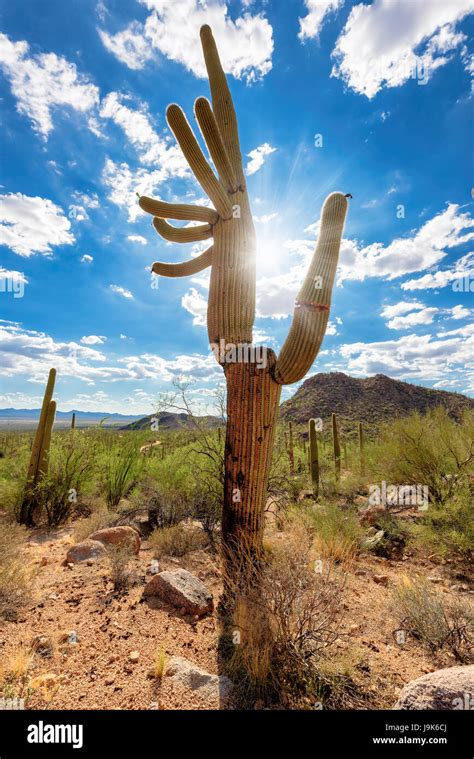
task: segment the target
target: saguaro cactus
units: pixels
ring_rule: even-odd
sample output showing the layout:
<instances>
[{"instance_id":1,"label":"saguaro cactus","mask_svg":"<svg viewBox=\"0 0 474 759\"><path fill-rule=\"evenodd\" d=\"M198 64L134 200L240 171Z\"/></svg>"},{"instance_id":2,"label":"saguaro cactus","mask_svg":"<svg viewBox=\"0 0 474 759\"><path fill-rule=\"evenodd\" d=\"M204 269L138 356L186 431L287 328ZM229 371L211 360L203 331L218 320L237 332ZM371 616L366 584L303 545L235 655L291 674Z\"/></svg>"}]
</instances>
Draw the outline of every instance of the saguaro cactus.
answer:
<instances>
[{"instance_id":1,"label":"saguaro cactus","mask_svg":"<svg viewBox=\"0 0 474 759\"><path fill-rule=\"evenodd\" d=\"M242 161L236 117L230 92L210 27L202 26L201 39L211 90L212 105L202 96L195 101L195 115L216 170L217 177L206 158L182 110L174 104L167 109L167 121L196 177L215 208L169 203L143 196L138 200L141 208L155 217L153 223L158 233L167 240L186 243L212 238L212 245L199 256L183 263L153 263L152 270L155 274L172 277L191 275L211 266L207 322L209 338L214 355L223 368L227 385L227 416L222 534L224 547L231 572L233 561L238 560L242 543L258 552L262 542L264 507L281 386L301 380L314 362L325 333L347 204L345 194L333 192L323 204L318 244L296 302L293 321L287 338L278 357L269 347L257 353L252 343L252 331L255 314L255 235ZM170 225L167 219L202 222L196 226L177 228Z\"/></svg>"},{"instance_id":2,"label":"saguaro cactus","mask_svg":"<svg viewBox=\"0 0 474 759\"><path fill-rule=\"evenodd\" d=\"M288 427L288 437L285 433L285 438L288 456L289 463L289 467L290 475L294 477L295 471L294 446L292 422L290 420Z\"/></svg>"},{"instance_id":3,"label":"saguaro cactus","mask_svg":"<svg viewBox=\"0 0 474 759\"><path fill-rule=\"evenodd\" d=\"M340 479L341 471L341 454L336 414L332 412L332 427L333 449L334 454L335 476L337 481L341 480Z\"/></svg>"},{"instance_id":4,"label":"saguaro cactus","mask_svg":"<svg viewBox=\"0 0 474 759\"><path fill-rule=\"evenodd\" d=\"M52 368L49 373L38 424L31 451L25 490L22 505L20 511L20 523L32 525L32 512L34 505L32 496L34 488L40 476L44 473L44 469L47 465L47 458L51 436L51 432L56 408L56 404L52 400L56 376L56 369ZM55 404L53 408L51 404Z\"/></svg>"},{"instance_id":5,"label":"saguaro cactus","mask_svg":"<svg viewBox=\"0 0 474 759\"><path fill-rule=\"evenodd\" d=\"M313 485L313 490L316 499L319 495L319 464L318 445L315 419L309 419L309 458L311 478Z\"/></svg>"},{"instance_id":6,"label":"saguaro cactus","mask_svg":"<svg viewBox=\"0 0 474 759\"><path fill-rule=\"evenodd\" d=\"M365 468L364 445L364 436L363 427L361 422L359 422L358 425L359 454L360 467L360 471L361 475L365 475Z\"/></svg>"},{"instance_id":7,"label":"saguaro cactus","mask_svg":"<svg viewBox=\"0 0 474 759\"><path fill-rule=\"evenodd\" d=\"M76 416L74 412L73 411L71 422L71 429L75 429L75 422Z\"/></svg>"}]
</instances>

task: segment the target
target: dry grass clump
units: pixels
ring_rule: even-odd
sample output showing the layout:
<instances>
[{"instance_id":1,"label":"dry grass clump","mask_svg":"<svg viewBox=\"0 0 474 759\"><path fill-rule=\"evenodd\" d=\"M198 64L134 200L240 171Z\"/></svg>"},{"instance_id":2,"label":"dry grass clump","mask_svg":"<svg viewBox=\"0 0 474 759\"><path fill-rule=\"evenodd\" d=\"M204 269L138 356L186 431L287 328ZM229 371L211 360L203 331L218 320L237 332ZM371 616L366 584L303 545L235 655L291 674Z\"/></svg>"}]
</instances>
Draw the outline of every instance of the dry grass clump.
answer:
<instances>
[{"instance_id":1,"label":"dry grass clump","mask_svg":"<svg viewBox=\"0 0 474 759\"><path fill-rule=\"evenodd\" d=\"M129 545L121 544L107 546L107 558L109 563L110 577L113 583L114 592L118 593L122 593L129 587L131 579L131 574L129 566L133 556L133 551Z\"/></svg>"},{"instance_id":2,"label":"dry grass clump","mask_svg":"<svg viewBox=\"0 0 474 759\"><path fill-rule=\"evenodd\" d=\"M257 558L249 551L241 560L242 572L234 566L225 580L235 601L232 629L229 636L233 644L228 663L229 673L239 685L240 699L247 704L253 701L278 702L295 707L313 705L318 695L318 664L326 655L339 634L341 600L345 579L344 572L331 561L320 559L314 549L312 532L302 525L293 524L285 539L271 544L270 551ZM244 574L243 567L253 566L253 570Z\"/></svg>"},{"instance_id":3,"label":"dry grass clump","mask_svg":"<svg viewBox=\"0 0 474 759\"><path fill-rule=\"evenodd\" d=\"M457 600L451 600L447 601L424 581L419 579L413 580L406 577L394 590L392 603L393 611L398 623L397 633L404 632L425 644L432 653L445 647L449 649L458 661L467 663L472 655L470 636L473 624L473 615L467 604Z\"/></svg>"},{"instance_id":4,"label":"dry grass clump","mask_svg":"<svg viewBox=\"0 0 474 759\"><path fill-rule=\"evenodd\" d=\"M11 620L15 619L19 608L29 601L32 571L26 567L22 554L22 548L24 544L26 535L24 528L18 525L0 521L0 617Z\"/></svg>"},{"instance_id":5,"label":"dry grass clump","mask_svg":"<svg viewBox=\"0 0 474 759\"><path fill-rule=\"evenodd\" d=\"M152 548L154 557L159 558L167 556L181 557L191 552L205 547L208 543L208 539L204 532L198 528L188 527L181 524L175 525L155 530L150 536L149 543Z\"/></svg>"},{"instance_id":6,"label":"dry grass clump","mask_svg":"<svg viewBox=\"0 0 474 759\"><path fill-rule=\"evenodd\" d=\"M74 528L74 539L76 543L86 540L93 532L107 527L118 518L116 514L112 513L105 507L101 507L91 513L89 517L77 521Z\"/></svg>"},{"instance_id":7,"label":"dry grass clump","mask_svg":"<svg viewBox=\"0 0 474 759\"><path fill-rule=\"evenodd\" d=\"M167 658L165 650L162 648L160 648L155 651L153 659L153 665L151 671L154 677L158 679L162 679L163 678L166 666Z\"/></svg>"}]
</instances>

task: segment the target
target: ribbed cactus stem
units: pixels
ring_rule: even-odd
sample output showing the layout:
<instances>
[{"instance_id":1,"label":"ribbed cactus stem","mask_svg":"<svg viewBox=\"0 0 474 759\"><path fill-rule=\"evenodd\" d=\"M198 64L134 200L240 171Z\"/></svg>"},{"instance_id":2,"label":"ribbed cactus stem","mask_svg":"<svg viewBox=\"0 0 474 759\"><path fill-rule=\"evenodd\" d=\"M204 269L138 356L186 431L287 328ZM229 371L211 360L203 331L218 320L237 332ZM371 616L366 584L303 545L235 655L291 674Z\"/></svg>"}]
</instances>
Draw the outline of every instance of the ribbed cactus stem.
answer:
<instances>
[{"instance_id":1,"label":"ribbed cactus stem","mask_svg":"<svg viewBox=\"0 0 474 759\"><path fill-rule=\"evenodd\" d=\"M340 479L341 469L341 455L339 438L337 421L337 417L335 413L332 413L332 430L333 448L334 456L335 476L337 481L341 480Z\"/></svg>"},{"instance_id":2,"label":"ribbed cactus stem","mask_svg":"<svg viewBox=\"0 0 474 759\"><path fill-rule=\"evenodd\" d=\"M360 471L361 475L365 475L365 466L364 443L364 434L363 427L361 421L358 424L358 431L359 451Z\"/></svg>"},{"instance_id":3,"label":"ribbed cactus stem","mask_svg":"<svg viewBox=\"0 0 474 759\"><path fill-rule=\"evenodd\" d=\"M319 469L319 462L318 445L316 429L316 423L314 419L309 419L309 459L311 479L312 481L315 498L318 498L319 494L319 480L320 476Z\"/></svg>"},{"instance_id":4,"label":"ribbed cactus stem","mask_svg":"<svg viewBox=\"0 0 474 759\"><path fill-rule=\"evenodd\" d=\"M49 373L38 424L33 443L27 477L27 482L34 483L37 477L43 441L49 408L54 390L56 375L56 369L52 368Z\"/></svg>"},{"instance_id":5,"label":"ribbed cactus stem","mask_svg":"<svg viewBox=\"0 0 474 759\"><path fill-rule=\"evenodd\" d=\"M345 438L343 441L343 451L344 463L344 467L347 471L348 468L347 446Z\"/></svg>"},{"instance_id":6,"label":"ribbed cactus stem","mask_svg":"<svg viewBox=\"0 0 474 759\"><path fill-rule=\"evenodd\" d=\"M43 440L42 443L40 458L38 470L38 479L44 476L48 471L50 447L52 432L56 411L56 401L51 401L49 405L46 420Z\"/></svg>"},{"instance_id":7,"label":"ribbed cactus stem","mask_svg":"<svg viewBox=\"0 0 474 759\"><path fill-rule=\"evenodd\" d=\"M75 429L75 424L76 416L74 412L73 411L71 422L71 429Z\"/></svg>"}]
</instances>

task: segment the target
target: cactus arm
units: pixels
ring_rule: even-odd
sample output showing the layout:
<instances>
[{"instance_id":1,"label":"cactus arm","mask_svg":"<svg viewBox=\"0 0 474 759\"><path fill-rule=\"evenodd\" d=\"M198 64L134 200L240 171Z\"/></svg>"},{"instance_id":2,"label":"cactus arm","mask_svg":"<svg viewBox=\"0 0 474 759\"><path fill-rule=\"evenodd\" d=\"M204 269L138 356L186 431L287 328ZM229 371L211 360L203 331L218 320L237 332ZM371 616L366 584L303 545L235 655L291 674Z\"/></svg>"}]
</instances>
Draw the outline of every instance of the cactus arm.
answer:
<instances>
[{"instance_id":1,"label":"cactus arm","mask_svg":"<svg viewBox=\"0 0 474 759\"><path fill-rule=\"evenodd\" d=\"M56 410L56 402L52 400L49 404L47 413L45 426L38 468L38 476L44 476L48 470L50 445L51 441L52 430L54 422Z\"/></svg>"},{"instance_id":2,"label":"cactus arm","mask_svg":"<svg viewBox=\"0 0 474 759\"><path fill-rule=\"evenodd\" d=\"M293 321L287 338L282 348L275 367L274 374L275 381L281 384L290 384L300 380L308 371L317 355L324 336L328 320L332 289L337 267L340 245L347 207L347 200L343 194L339 192L330 194L324 204L322 211L319 240L311 264L296 301Z\"/></svg>"},{"instance_id":3,"label":"cactus arm","mask_svg":"<svg viewBox=\"0 0 474 759\"><path fill-rule=\"evenodd\" d=\"M187 261L178 264L155 262L152 265L152 272L158 275L169 277L181 277L195 274L203 270L212 264L213 246L200 255Z\"/></svg>"},{"instance_id":4,"label":"cactus arm","mask_svg":"<svg viewBox=\"0 0 474 759\"><path fill-rule=\"evenodd\" d=\"M227 191L231 193L235 193L237 189L237 182L235 174L228 157L216 119L207 98L201 97L195 101L195 115L202 133L219 176Z\"/></svg>"},{"instance_id":5,"label":"cactus arm","mask_svg":"<svg viewBox=\"0 0 474 759\"><path fill-rule=\"evenodd\" d=\"M214 209L203 206L197 206L185 204L171 203L150 198L142 195L139 199L139 204L141 209L154 216L165 219L170 219L190 221L201 221L213 225L218 221L219 215Z\"/></svg>"},{"instance_id":6,"label":"cactus arm","mask_svg":"<svg viewBox=\"0 0 474 759\"><path fill-rule=\"evenodd\" d=\"M155 217L153 220L153 225L160 236L169 241L179 243L198 242L212 237L212 226L209 224L178 228L171 225L161 218Z\"/></svg>"},{"instance_id":7,"label":"cactus arm","mask_svg":"<svg viewBox=\"0 0 474 759\"><path fill-rule=\"evenodd\" d=\"M244 187L245 183L243 173L242 160L239 143L237 119L229 87L221 65L215 41L211 29L208 25L204 25L200 31L201 41L211 90L213 110L230 163L235 172L238 183Z\"/></svg>"},{"instance_id":8,"label":"cactus arm","mask_svg":"<svg viewBox=\"0 0 474 759\"><path fill-rule=\"evenodd\" d=\"M232 205L225 189L216 177L204 155L188 122L181 108L174 103L167 108L167 120L170 128L174 134L181 149L197 180L214 205L221 218L226 219L232 217Z\"/></svg>"},{"instance_id":9,"label":"cactus arm","mask_svg":"<svg viewBox=\"0 0 474 759\"><path fill-rule=\"evenodd\" d=\"M27 476L27 482L31 483L36 481L40 460L42 444L48 412L54 390L56 375L56 369L52 368L49 373L48 379L36 432L33 444Z\"/></svg>"}]
</instances>

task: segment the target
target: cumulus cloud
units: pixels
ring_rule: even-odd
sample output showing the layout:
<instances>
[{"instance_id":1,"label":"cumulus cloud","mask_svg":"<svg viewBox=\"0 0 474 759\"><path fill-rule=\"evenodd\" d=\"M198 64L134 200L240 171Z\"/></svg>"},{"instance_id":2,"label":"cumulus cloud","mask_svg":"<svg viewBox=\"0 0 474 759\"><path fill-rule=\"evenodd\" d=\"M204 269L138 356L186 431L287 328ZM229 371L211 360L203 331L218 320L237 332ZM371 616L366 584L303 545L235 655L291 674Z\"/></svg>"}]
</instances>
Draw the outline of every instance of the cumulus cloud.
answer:
<instances>
[{"instance_id":1,"label":"cumulus cloud","mask_svg":"<svg viewBox=\"0 0 474 759\"><path fill-rule=\"evenodd\" d=\"M393 305L385 306L381 312L381 316L385 318L391 318L405 314L414 310L424 308L424 304L418 301L402 301Z\"/></svg>"},{"instance_id":2,"label":"cumulus cloud","mask_svg":"<svg viewBox=\"0 0 474 759\"><path fill-rule=\"evenodd\" d=\"M398 87L415 75L425 84L437 69L446 64L457 50L463 50L465 35L455 30L457 24L473 10L472 0L428 0L422 3L415 0L375 0L370 4L359 3L353 7L333 52L335 63L332 74L341 78L354 91L372 98L384 87Z\"/></svg>"},{"instance_id":3,"label":"cumulus cloud","mask_svg":"<svg viewBox=\"0 0 474 759\"><path fill-rule=\"evenodd\" d=\"M410 291L415 290L436 289L445 287L451 284L454 289L463 289L464 284L463 280L467 277L468 287L474 280L474 251L463 256L454 263L453 267L443 270L428 273L417 279L411 279L401 284L401 289Z\"/></svg>"},{"instance_id":4,"label":"cumulus cloud","mask_svg":"<svg viewBox=\"0 0 474 759\"><path fill-rule=\"evenodd\" d=\"M144 236L140 235L128 235L127 238L129 241L134 242L138 244L145 245L147 245L147 240Z\"/></svg>"},{"instance_id":5,"label":"cumulus cloud","mask_svg":"<svg viewBox=\"0 0 474 759\"><path fill-rule=\"evenodd\" d=\"M17 101L17 111L31 119L34 130L46 138L53 127L52 114L54 108L67 107L79 112L86 113L97 105L99 98L98 88L77 71L75 64L71 63L64 58L53 53L43 53L29 56L29 46L26 41L12 42L7 35L0 33L0 64L6 76L10 81L12 92Z\"/></svg>"},{"instance_id":6,"label":"cumulus cloud","mask_svg":"<svg viewBox=\"0 0 474 759\"><path fill-rule=\"evenodd\" d=\"M109 189L108 197L114 204L127 209L129 222L134 222L142 212L138 204L137 192L141 195L156 195L156 190L169 176L167 171L163 168L150 171L143 168L133 170L126 162L116 163L107 157L102 173L102 180Z\"/></svg>"},{"instance_id":7,"label":"cumulus cloud","mask_svg":"<svg viewBox=\"0 0 474 759\"><path fill-rule=\"evenodd\" d=\"M71 224L61 208L48 199L37 197L31 197L18 193L11 193L4 195L0 195L0 243L8 247L14 252L23 257L28 257L36 253L51 255L53 246L69 245L75 242L74 235L70 232Z\"/></svg>"},{"instance_id":8,"label":"cumulus cloud","mask_svg":"<svg viewBox=\"0 0 474 759\"><path fill-rule=\"evenodd\" d=\"M93 259L93 257L92 256L88 254L84 254L80 259L81 263L85 263L88 264L92 263Z\"/></svg>"},{"instance_id":9,"label":"cumulus cloud","mask_svg":"<svg viewBox=\"0 0 474 759\"><path fill-rule=\"evenodd\" d=\"M265 143L249 152L246 156L251 160L249 160L245 169L246 176L250 176L257 172L263 165L267 156L276 151L276 148L266 143Z\"/></svg>"},{"instance_id":10,"label":"cumulus cloud","mask_svg":"<svg viewBox=\"0 0 474 759\"><path fill-rule=\"evenodd\" d=\"M298 36L301 41L311 38L315 38L319 36L320 31L327 15L338 10L343 4L345 0L305 0L305 4L307 11L307 15L299 19L300 29Z\"/></svg>"},{"instance_id":11,"label":"cumulus cloud","mask_svg":"<svg viewBox=\"0 0 474 759\"><path fill-rule=\"evenodd\" d=\"M202 78L207 76L201 49L197 43L200 27L204 24L210 24L217 42L223 67L226 72L250 82L260 79L271 70L273 48L272 27L262 13L253 15L247 11L233 20L230 16L227 3L219 0L204 4L196 0L139 0L151 12L144 24L135 21L119 33L112 36L105 31L99 32L104 46L130 68L139 69L158 51L167 58L183 65L196 76Z\"/></svg>"},{"instance_id":12,"label":"cumulus cloud","mask_svg":"<svg viewBox=\"0 0 474 759\"><path fill-rule=\"evenodd\" d=\"M387 322L387 327L391 329L398 330L407 329L419 325L431 324L435 315L438 313L439 309L435 307L425 307L403 316L398 316L394 317Z\"/></svg>"},{"instance_id":13,"label":"cumulus cloud","mask_svg":"<svg viewBox=\"0 0 474 759\"><path fill-rule=\"evenodd\" d=\"M113 284L110 284L110 289L114 292L118 294L127 299L133 299L133 295L132 295L131 291L121 286Z\"/></svg>"},{"instance_id":14,"label":"cumulus cloud","mask_svg":"<svg viewBox=\"0 0 474 759\"><path fill-rule=\"evenodd\" d=\"M81 343L86 345L103 344L106 338L103 336L94 335L90 335L88 336L83 336L80 341Z\"/></svg>"},{"instance_id":15,"label":"cumulus cloud","mask_svg":"<svg viewBox=\"0 0 474 759\"><path fill-rule=\"evenodd\" d=\"M181 304L187 311L193 315L193 325L206 326L207 320L207 300L194 288L192 288L182 297Z\"/></svg>"}]
</instances>

